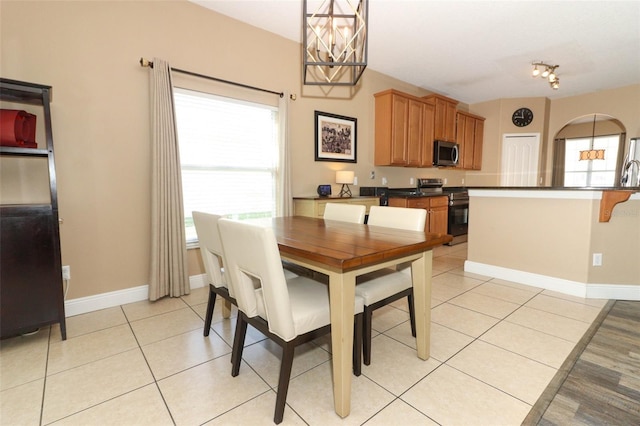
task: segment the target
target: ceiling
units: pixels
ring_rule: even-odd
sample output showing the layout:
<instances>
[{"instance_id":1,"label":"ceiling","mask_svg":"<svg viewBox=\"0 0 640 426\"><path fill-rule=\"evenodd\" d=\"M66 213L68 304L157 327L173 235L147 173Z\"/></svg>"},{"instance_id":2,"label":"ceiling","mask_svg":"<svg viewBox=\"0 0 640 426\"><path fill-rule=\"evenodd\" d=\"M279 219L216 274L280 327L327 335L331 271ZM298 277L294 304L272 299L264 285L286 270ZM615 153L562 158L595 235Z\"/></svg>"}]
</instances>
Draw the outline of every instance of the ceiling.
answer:
<instances>
[{"instance_id":1,"label":"ceiling","mask_svg":"<svg viewBox=\"0 0 640 426\"><path fill-rule=\"evenodd\" d=\"M448 96L466 103L475 103L501 98L537 97L560 98L640 83L640 1L441 1L419 0L369 0L369 68L427 90ZM302 15L302 0L189 0L220 13L301 43ZM559 66L556 72L560 80L560 88L553 91L544 79L531 77L533 60Z\"/></svg>"}]
</instances>

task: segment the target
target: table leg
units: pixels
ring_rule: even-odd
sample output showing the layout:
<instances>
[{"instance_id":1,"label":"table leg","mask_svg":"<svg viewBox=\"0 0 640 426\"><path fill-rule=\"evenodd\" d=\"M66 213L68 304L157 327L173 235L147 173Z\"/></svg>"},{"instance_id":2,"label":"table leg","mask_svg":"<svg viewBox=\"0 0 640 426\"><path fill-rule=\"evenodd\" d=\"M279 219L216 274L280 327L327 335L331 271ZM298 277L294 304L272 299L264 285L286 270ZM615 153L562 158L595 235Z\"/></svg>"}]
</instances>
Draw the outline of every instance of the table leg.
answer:
<instances>
[{"instance_id":1,"label":"table leg","mask_svg":"<svg viewBox=\"0 0 640 426\"><path fill-rule=\"evenodd\" d=\"M231 314L231 307L232 309L231 302L228 300L224 300L222 314L223 318L227 319L230 318Z\"/></svg>"},{"instance_id":2,"label":"table leg","mask_svg":"<svg viewBox=\"0 0 640 426\"><path fill-rule=\"evenodd\" d=\"M430 336L431 314L431 289L432 267L432 251L430 250L423 253L420 258L412 262L412 270L414 297L414 303L416 327L416 335L417 353L419 358L426 360L430 357Z\"/></svg>"},{"instance_id":3,"label":"table leg","mask_svg":"<svg viewBox=\"0 0 640 426\"><path fill-rule=\"evenodd\" d=\"M351 381L352 375L352 358L354 315L355 287L355 275L351 273L340 274L336 273L329 273L329 282L331 317L332 358L333 370L334 396L335 411L342 419L350 414Z\"/></svg>"}]
</instances>

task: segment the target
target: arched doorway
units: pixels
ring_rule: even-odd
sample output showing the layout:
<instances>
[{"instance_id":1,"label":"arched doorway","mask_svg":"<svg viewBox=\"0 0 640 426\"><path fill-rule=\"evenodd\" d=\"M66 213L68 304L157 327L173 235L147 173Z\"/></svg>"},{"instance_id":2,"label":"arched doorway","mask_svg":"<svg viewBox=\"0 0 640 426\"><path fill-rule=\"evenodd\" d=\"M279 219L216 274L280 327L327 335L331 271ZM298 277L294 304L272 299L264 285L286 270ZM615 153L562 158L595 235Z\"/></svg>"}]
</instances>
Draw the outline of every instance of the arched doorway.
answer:
<instances>
[{"instance_id":1,"label":"arched doorway","mask_svg":"<svg viewBox=\"0 0 640 426\"><path fill-rule=\"evenodd\" d=\"M558 131L554 139L552 187L611 187L619 185L619 179L623 163L626 134L626 130L623 124L614 117L604 114L593 113L576 118L568 123Z\"/></svg>"}]
</instances>

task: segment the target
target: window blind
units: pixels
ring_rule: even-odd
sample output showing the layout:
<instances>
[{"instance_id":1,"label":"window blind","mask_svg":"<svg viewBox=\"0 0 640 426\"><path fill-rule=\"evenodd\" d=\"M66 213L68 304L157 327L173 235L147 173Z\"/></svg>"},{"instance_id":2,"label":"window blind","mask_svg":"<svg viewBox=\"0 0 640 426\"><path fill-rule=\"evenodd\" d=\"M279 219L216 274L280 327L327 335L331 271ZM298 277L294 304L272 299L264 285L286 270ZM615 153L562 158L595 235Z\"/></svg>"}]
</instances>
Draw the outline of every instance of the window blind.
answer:
<instances>
[{"instance_id":1,"label":"window blind","mask_svg":"<svg viewBox=\"0 0 640 426\"><path fill-rule=\"evenodd\" d=\"M239 219L273 217L276 210L275 180L277 176L278 164L278 111L276 107L175 87L174 94L182 177L187 243L194 243L197 239L192 214L195 209Z\"/></svg>"}]
</instances>

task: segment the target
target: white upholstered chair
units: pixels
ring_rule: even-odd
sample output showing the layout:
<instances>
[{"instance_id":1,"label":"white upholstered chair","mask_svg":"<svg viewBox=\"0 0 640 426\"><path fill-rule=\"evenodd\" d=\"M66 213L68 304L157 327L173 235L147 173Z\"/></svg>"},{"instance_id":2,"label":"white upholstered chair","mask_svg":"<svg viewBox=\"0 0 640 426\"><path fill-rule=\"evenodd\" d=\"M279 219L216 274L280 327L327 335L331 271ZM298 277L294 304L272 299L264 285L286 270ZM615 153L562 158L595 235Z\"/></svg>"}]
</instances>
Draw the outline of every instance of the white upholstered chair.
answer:
<instances>
[{"instance_id":1,"label":"white upholstered chair","mask_svg":"<svg viewBox=\"0 0 640 426\"><path fill-rule=\"evenodd\" d=\"M199 242L201 256L209 283L209 295L205 320L204 331L204 336L209 336L216 295L220 295L224 300L223 315L224 319L229 317L232 304L237 304L228 287L226 281L223 267L224 259L223 251L218 229L218 221L222 216L197 211L193 211L192 214Z\"/></svg>"},{"instance_id":2,"label":"white upholstered chair","mask_svg":"<svg viewBox=\"0 0 640 426\"><path fill-rule=\"evenodd\" d=\"M286 279L284 272L276 239L271 228L221 218L218 223L226 259L226 273L237 300L239 310L232 352L232 376L238 376L240 367L247 325L250 324L283 348L277 394L274 420L276 424L282 422L295 347L330 332L330 311L328 287L324 284L302 276ZM363 301L356 296L354 338L354 373L359 376L361 367L362 323Z\"/></svg>"},{"instance_id":3,"label":"white upholstered chair","mask_svg":"<svg viewBox=\"0 0 640 426\"><path fill-rule=\"evenodd\" d=\"M215 303L217 294L224 299L223 312L223 318L230 318L231 305L237 305L236 301L231 290L227 284L224 272L224 254L217 224L219 219L223 216L197 211L193 211L192 214L199 242L201 256L205 269L209 284L210 289L204 325L204 336L209 336ZM285 274L287 278L292 278L298 275L292 271L285 269Z\"/></svg>"},{"instance_id":4,"label":"white upholstered chair","mask_svg":"<svg viewBox=\"0 0 640 426\"><path fill-rule=\"evenodd\" d=\"M366 210L366 206L353 204L339 203L334 203L328 202L325 206L324 214L323 218L329 220L334 220L355 223L364 224Z\"/></svg>"},{"instance_id":5,"label":"white upholstered chair","mask_svg":"<svg viewBox=\"0 0 640 426\"><path fill-rule=\"evenodd\" d=\"M369 366L371 359L371 336L373 311L379 308L407 296L412 334L415 338L415 313L414 309L411 267L406 265L396 269L388 268L358 277L356 288L356 295L363 298L365 306L364 310L363 351L364 364ZM372 206L369 212L368 225L418 231L424 231L427 211L423 209L377 206Z\"/></svg>"}]
</instances>

